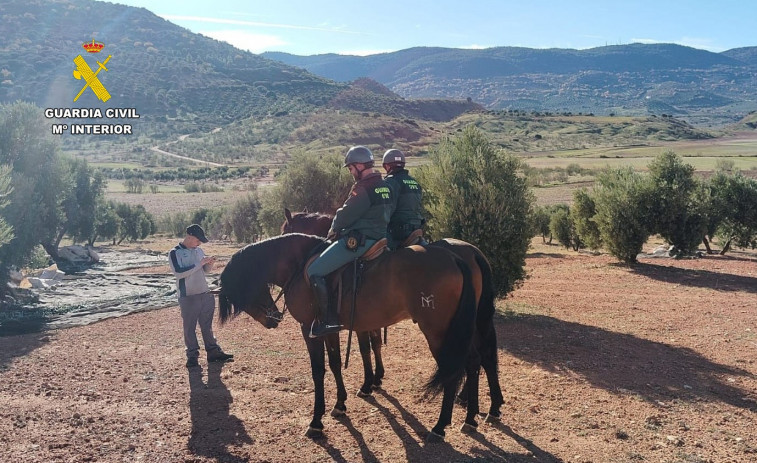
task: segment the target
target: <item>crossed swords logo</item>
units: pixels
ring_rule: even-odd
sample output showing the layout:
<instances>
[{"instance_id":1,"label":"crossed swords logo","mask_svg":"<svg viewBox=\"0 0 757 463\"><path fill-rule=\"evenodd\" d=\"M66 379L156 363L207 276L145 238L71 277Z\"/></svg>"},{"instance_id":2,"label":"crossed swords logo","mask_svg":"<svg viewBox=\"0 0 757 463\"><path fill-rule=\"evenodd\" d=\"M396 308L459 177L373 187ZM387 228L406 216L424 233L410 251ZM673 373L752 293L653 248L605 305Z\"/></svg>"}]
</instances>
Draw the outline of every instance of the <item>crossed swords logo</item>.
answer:
<instances>
[{"instance_id":1,"label":"crossed swords logo","mask_svg":"<svg viewBox=\"0 0 757 463\"><path fill-rule=\"evenodd\" d=\"M111 56L110 54L103 62L97 61L99 67L94 73L80 54L73 60L76 65L76 68L73 72L73 76L77 79L84 79L86 83L73 100L75 103L85 90L89 87L102 102L107 102L111 97L108 92L97 77L97 74L102 70L108 71L105 65L110 60Z\"/></svg>"}]
</instances>

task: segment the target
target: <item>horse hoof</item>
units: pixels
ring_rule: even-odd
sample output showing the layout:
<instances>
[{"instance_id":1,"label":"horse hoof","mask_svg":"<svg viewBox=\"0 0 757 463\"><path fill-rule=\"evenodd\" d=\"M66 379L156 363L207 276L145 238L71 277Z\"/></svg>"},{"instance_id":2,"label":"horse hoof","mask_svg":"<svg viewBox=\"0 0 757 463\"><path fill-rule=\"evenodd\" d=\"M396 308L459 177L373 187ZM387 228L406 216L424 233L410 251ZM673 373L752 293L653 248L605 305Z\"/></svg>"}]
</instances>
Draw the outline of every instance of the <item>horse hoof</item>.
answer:
<instances>
[{"instance_id":1,"label":"horse hoof","mask_svg":"<svg viewBox=\"0 0 757 463\"><path fill-rule=\"evenodd\" d=\"M437 443L442 442L445 440L445 436L443 434L439 434L431 430L427 436L426 438L426 442L429 443Z\"/></svg>"},{"instance_id":2,"label":"horse hoof","mask_svg":"<svg viewBox=\"0 0 757 463\"><path fill-rule=\"evenodd\" d=\"M358 389L357 395L358 397L363 398L372 397L372 390L369 392L364 392L361 388L359 391Z\"/></svg>"},{"instance_id":3,"label":"horse hoof","mask_svg":"<svg viewBox=\"0 0 757 463\"><path fill-rule=\"evenodd\" d=\"M306 432L306 436L310 438L320 438L324 437L323 428L315 428L311 426L309 426Z\"/></svg>"},{"instance_id":4,"label":"horse hoof","mask_svg":"<svg viewBox=\"0 0 757 463\"><path fill-rule=\"evenodd\" d=\"M331 416L335 418L341 417L346 415L346 406L345 409L341 409L335 406L330 413Z\"/></svg>"},{"instance_id":5,"label":"horse hoof","mask_svg":"<svg viewBox=\"0 0 757 463\"><path fill-rule=\"evenodd\" d=\"M501 420L501 413L497 414L494 414L490 413L486 416L485 421L485 423L499 423Z\"/></svg>"},{"instance_id":6,"label":"horse hoof","mask_svg":"<svg viewBox=\"0 0 757 463\"><path fill-rule=\"evenodd\" d=\"M474 434L478 432L478 430L477 425L473 425L466 422L466 423L463 424L461 428L461 432L467 434Z\"/></svg>"}]
</instances>

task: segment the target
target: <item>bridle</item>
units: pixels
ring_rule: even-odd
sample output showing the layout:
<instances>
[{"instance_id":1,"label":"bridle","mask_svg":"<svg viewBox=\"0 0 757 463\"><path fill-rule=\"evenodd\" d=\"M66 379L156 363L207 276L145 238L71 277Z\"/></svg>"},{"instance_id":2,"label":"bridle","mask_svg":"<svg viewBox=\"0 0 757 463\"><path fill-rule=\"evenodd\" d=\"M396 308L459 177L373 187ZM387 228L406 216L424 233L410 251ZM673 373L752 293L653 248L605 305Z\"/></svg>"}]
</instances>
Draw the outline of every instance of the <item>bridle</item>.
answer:
<instances>
[{"instance_id":1,"label":"bridle","mask_svg":"<svg viewBox=\"0 0 757 463\"><path fill-rule=\"evenodd\" d=\"M276 305L289 288L294 279L298 272L294 272L290 277L285 284L280 290L279 294L274 301L271 307L266 308L265 313L265 317L273 319L279 322L283 321L284 316L287 311L288 307L284 298L284 304L283 309L280 313L276 308Z\"/></svg>"}]
</instances>

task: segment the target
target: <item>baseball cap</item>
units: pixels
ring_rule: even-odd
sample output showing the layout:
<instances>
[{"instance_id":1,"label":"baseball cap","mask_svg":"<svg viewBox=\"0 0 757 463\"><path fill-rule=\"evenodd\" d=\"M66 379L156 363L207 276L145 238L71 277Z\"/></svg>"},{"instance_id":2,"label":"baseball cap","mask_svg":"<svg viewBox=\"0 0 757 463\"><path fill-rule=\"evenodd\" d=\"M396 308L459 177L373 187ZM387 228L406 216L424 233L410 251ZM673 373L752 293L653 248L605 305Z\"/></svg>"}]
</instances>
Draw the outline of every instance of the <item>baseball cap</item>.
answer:
<instances>
[{"instance_id":1,"label":"baseball cap","mask_svg":"<svg viewBox=\"0 0 757 463\"><path fill-rule=\"evenodd\" d=\"M206 238L205 233L201 226L197 224L192 224L186 228L186 233L199 239L203 243L207 243L208 239Z\"/></svg>"}]
</instances>

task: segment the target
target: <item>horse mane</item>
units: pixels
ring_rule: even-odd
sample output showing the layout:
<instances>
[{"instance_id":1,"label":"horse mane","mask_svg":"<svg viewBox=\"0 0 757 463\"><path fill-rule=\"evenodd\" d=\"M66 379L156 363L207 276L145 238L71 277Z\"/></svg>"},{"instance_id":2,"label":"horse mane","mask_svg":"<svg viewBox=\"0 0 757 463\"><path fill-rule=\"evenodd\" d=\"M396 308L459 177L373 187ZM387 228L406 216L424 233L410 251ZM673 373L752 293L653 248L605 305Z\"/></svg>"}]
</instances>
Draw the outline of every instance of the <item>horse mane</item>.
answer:
<instances>
[{"instance_id":1,"label":"horse mane","mask_svg":"<svg viewBox=\"0 0 757 463\"><path fill-rule=\"evenodd\" d=\"M298 241L306 239L313 243L313 247L320 243L324 243L326 239L298 233L276 236L259 242L247 245L233 254L218 279L220 285L219 300L219 318L222 324L237 315L258 299L262 291L268 291L275 268L283 257L281 251L292 248L285 241Z\"/></svg>"},{"instance_id":2,"label":"horse mane","mask_svg":"<svg viewBox=\"0 0 757 463\"><path fill-rule=\"evenodd\" d=\"M327 219L332 220L334 216L330 214L318 212L298 212L294 214L293 213L292 218L311 219Z\"/></svg>"}]
</instances>

